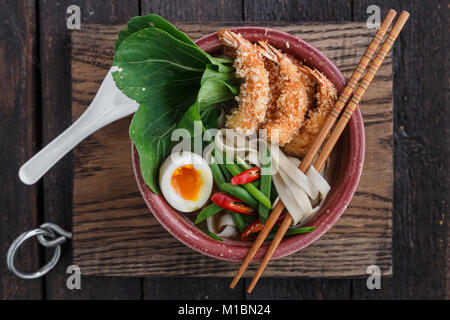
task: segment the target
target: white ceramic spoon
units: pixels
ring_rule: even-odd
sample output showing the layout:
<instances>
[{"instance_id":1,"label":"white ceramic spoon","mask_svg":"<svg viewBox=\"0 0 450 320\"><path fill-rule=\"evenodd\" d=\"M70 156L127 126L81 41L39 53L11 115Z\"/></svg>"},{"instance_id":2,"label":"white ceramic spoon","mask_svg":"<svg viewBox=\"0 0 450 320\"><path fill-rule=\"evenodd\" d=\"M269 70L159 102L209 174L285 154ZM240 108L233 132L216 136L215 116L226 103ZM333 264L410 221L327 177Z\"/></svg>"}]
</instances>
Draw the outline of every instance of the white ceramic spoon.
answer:
<instances>
[{"instance_id":1,"label":"white ceramic spoon","mask_svg":"<svg viewBox=\"0 0 450 320\"><path fill-rule=\"evenodd\" d=\"M19 177L22 182L29 185L36 183L42 176L66 154L87 137L99 129L113 122L136 112L138 104L126 96L118 89L113 80L111 72L114 70L110 69L91 104L81 116L67 129L23 165L19 171Z\"/></svg>"}]
</instances>

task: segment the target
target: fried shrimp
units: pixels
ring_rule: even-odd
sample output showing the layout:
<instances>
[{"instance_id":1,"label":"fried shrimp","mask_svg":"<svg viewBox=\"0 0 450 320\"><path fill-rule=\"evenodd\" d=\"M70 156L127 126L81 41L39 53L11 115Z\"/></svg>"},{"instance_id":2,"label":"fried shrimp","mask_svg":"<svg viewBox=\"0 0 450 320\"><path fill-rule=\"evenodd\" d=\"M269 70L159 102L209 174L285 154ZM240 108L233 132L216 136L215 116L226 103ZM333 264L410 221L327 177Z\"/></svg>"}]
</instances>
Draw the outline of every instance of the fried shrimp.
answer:
<instances>
[{"instance_id":1,"label":"fried shrimp","mask_svg":"<svg viewBox=\"0 0 450 320\"><path fill-rule=\"evenodd\" d=\"M236 71L236 77L244 79L240 89L240 96L236 99L239 103L238 107L232 110L231 114L227 117L226 126L243 135L249 135L253 134L265 118L269 97L269 86L268 73L264 66L264 62L254 45L249 41L243 38L240 34L236 34L228 30L222 30L218 32L218 38L224 45L235 49L236 57L234 64Z\"/></svg>"},{"instance_id":2,"label":"fried shrimp","mask_svg":"<svg viewBox=\"0 0 450 320\"><path fill-rule=\"evenodd\" d=\"M264 59L265 67L269 74L269 98L265 122L272 120L275 115L277 110L277 106L276 102L279 97L281 93L281 77L279 68L278 64L268 59Z\"/></svg>"},{"instance_id":3,"label":"fried shrimp","mask_svg":"<svg viewBox=\"0 0 450 320\"><path fill-rule=\"evenodd\" d=\"M333 84L323 74L316 70L312 70L308 67L304 65L304 70L317 80L318 86L317 92L315 96L316 100L316 107L308 111L308 118L299 132L288 144L284 145L283 150L288 154L292 156L304 156L309 150L321 128L327 116L337 99L337 91Z\"/></svg>"},{"instance_id":4,"label":"fried shrimp","mask_svg":"<svg viewBox=\"0 0 450 320\"><path fill-rule=\"evenodd\" d=\"M260 41L259 43L261 47L260 51L263 56L277 64L279 68L279 79L280 93L275 102L275 106L270 106L270 116L261 128L266 130L267 139L271 142L276 143L282 146L289 142L298 132L306 113L308 109L308 98L303 75L299 73L299 69L287 56L276 49L266 42Z\"/></svg>"}]
</instances>

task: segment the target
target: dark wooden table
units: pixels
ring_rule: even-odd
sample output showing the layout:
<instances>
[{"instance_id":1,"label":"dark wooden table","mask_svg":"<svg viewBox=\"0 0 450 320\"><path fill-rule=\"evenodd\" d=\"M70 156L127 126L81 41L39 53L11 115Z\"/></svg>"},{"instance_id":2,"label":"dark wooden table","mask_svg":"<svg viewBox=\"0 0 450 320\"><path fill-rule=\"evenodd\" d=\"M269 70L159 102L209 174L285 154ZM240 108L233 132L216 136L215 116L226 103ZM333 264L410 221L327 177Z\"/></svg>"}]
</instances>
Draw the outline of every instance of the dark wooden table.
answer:
<instances>
[{"instance_id":1,"label":"dark wooden table","mask_svg":"<svg viewBox=\"0 0 450 320\"><path fill-rule=\"evenodd\" d=\"M244 293L245 280L234 290L228 290L229 279L81 277L82 290L69 290L66 286L66 267L72 264L69 244L63 247L65 254L55 270L42 279L29 281L20 280L6 270L5 259L7 248L17 235L46 221L52 221L70 230L72 218L73 159L69 154L36 185L29 187L19 181L17 173L21 164L71 124L70 30L66 27L66 8L74 3L81 8L82 22L121 23L138 14L157 13L172 21L363 21L367 19L366 9L373 1L351 0L309 0L287 1L253 0L169 0L92 1L70 0L59 1L49 0L9 1L0 0L0 181L0 298L5 299L288 299L362 299L449 298L448 256L449 146L449 60L446 54L449 47L448 29L449 11L447 0L376 1L384 13L390 8L409 11L412 16L394 49L394 152L393 277L382 279L382 290L367 290L366 279L262 279L257 290L250 296ZM34 241L20 252L19 267L25 270L35 270L51 253L40 249Z\"/></svg>"}]
</instances>

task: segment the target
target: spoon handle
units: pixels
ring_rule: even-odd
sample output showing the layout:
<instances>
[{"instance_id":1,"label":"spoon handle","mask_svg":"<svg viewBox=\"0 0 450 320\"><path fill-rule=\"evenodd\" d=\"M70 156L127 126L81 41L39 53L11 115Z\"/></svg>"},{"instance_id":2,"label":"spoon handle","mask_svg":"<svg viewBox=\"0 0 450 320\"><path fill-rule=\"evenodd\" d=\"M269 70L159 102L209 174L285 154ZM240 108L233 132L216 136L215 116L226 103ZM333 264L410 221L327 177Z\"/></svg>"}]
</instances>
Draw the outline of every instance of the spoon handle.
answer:
<instances>
[{"instance_id":1,"label":"spoon handle","mask_svg":"<svg viewBox=\"0 0 450 320\"><path fill-rule=\"evenodd\" d=\"M124 95L116 86L111 75L112 70L110 70L103 81L98 91L91 104L81 116L67 129L30 159L19 169L19 177L22 182L29 185L36 183L46 172L79 143L87 137L99 129L113 122L136 112L138 104Z\"/></svg>"}]
</instances>

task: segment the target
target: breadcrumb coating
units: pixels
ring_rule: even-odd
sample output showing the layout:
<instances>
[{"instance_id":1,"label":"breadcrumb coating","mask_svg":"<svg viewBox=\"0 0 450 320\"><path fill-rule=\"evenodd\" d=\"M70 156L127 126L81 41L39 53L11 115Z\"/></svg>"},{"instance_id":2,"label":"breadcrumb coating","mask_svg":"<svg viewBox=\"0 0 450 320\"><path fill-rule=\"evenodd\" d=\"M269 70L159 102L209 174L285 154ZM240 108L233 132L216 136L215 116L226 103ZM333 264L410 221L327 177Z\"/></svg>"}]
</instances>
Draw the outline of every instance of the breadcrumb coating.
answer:
<instances>
[{"instance_id":1,"label":"breadcrumb coating","mask_svg":"<svg viewBox=\"0 0 450 320\"><path fill-rule=\"evenodd\" d=\"M277 110L277 106L276 102L280 95L282 90L280 70L278 65L272 61L268 59L264 59L265 67L269 74L269 100L267 109L265 122L273 119Z\"/></svg>"},{"instance_id":2,"label":"breadcrumb coating","mask_svg":"<svg viewBox=\"0 0 450 320\"><path fill-rule=\"evenodd\" d=\"M307 118L304 125L296 136L287 144L282 149L289 155L299 157L303 157L308 152L327 117L329 112L334 105L337 99L337 91L331 81L318 71L305 67L305 70L311 74L316 80L318 85L318 89L315 95L316 103L316 107L309 110Z\"/></svg>"},{"instance_id":3,"label":"breadcrumb coating","mask_svg":"<svg viewBox=\"0 0 450 320\"><path fill-rule=\"evenodd\" d=\"M236 34L228 30L220 30L218 33L218 38L224 45L235 49L236 57L234 63L236 71L236 77L244 79L243 83L241 84L239 97L237 97L238 107L233 109L227 117L226 124L227 127L233 129L238 133L246 136L254 133L265 119L267 107L269 99L269 75L264 66L264 62L254 45L249 41L243 38L240 34Z\"/></svg>"},{"instance_id":4,"label":"breadcrumb coating","mask_svg":"<svg viewBox=\"0 0 450 320\"><path fill-rule=\"evenodd\" d=\"M274 48L266 42L260 41L261 48L260 50L261 54L278 65L279 70L278 83L280 89L280 93L270 108L270 116L262 127L265 131L268 140L273 143L276 143L282 146L289 142L298 132L305 115L308 110L308 104L307 93L304 81L304 77L299 72L299 68L291 61L289 57Z\"/></svg>"}]
</instances>

